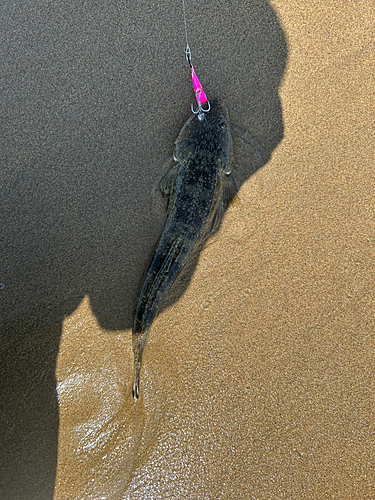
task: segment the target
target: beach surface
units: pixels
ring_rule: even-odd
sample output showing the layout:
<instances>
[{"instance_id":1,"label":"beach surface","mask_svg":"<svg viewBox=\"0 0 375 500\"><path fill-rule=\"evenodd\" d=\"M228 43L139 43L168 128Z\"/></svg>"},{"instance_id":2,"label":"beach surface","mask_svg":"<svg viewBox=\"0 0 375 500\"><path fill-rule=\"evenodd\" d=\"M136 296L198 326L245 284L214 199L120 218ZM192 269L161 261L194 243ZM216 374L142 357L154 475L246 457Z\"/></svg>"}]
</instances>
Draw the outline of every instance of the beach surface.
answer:
<instances>
[{"instance_id":1,"label":"beach surface","mask_svg":"<svg viewBox=\"0 0 375 500\"><path fill-rule=\"evenodd\" d=\"M157 185L172 154L174 141L189 115L193 96L189 68L184 56L185 36L181 4L168 2L78 2L37 0L33 2L2 2L0 41L2 72L0 171L2 188L0 297L1 305L1 459L0 497L4 500L147 499L372 499L375 495L375 342L375 174L375 65L374 6L369 2L287 0L215 2L186 1L187 25L194 67L209 99L219 97L228 110L233 127L235 166L240 202L229 208L219 229L174 286L151 329L143 359L140 400L132 399L133 363L131 332L134 310L143 279L165 221L165 204Z\"/></svg>"}]
</instances>

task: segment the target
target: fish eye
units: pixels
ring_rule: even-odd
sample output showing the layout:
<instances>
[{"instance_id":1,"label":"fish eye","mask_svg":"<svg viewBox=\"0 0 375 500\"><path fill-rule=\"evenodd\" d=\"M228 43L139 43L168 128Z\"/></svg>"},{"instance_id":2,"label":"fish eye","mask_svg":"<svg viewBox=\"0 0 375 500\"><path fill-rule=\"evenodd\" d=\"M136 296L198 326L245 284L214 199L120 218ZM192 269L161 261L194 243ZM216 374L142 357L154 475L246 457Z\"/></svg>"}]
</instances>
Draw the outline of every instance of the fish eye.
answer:
<instances>
[{"instance_id":1,"label":"fish eye","mask_svg":"<svg viewBox=\"0 0 375 500\"><path fill-rule=\"evenodd\" d=\"M227 123L223 120L219 123L219 127L222 129L226 129L227 127Z\"/></svg>"}]
</instances>

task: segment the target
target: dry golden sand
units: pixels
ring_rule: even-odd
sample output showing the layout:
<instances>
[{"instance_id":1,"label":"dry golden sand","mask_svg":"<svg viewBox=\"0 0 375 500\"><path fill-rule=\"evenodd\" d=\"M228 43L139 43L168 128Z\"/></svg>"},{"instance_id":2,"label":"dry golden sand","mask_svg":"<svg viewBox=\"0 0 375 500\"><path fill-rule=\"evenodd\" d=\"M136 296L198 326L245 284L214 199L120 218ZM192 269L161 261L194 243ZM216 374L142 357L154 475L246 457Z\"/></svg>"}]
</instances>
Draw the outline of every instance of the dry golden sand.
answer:
<instances>
[{"instance_id":1,"label":"dry golden sand","mask_svg":"<svg viewBox=\"0 0 375 500\"><path fill-rule=\"evenodd\" d=\"M280 91L285 136L266 165L244 183L240 192L241 204L228 210L222 227L202 253L185 295L158 316L150 333L143 364L140 401L134 403L131 396L132 359L130 330L113 332L100 329L87 297L64 322L57 367L60 411L59 442L55 500L76 499L284 499L370 499L375 497L375 451L374 376L375 363L374 280L375 256L374 91L375 85L374 8L371 2L322 1L272 1L287 40L288 60ZM236 140L235 152L239 158L245 146Z\"/></svg>"}]
</instances>

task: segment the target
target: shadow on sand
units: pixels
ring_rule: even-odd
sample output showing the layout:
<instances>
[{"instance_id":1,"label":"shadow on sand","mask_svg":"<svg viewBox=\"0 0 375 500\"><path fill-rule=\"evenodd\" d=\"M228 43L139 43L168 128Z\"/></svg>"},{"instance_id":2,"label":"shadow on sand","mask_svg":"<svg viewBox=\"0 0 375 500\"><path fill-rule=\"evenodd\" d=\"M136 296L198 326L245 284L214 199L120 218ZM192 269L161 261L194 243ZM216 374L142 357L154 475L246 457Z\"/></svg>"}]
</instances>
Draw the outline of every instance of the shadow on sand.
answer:
<instances>
[{"instance_id":1,"label":"shadow on sand","mask_svg":"<svg viewBox=\"0 0 375 500\"><path fill-rule=\"evenodd\" d=\"M162 1L152 5L141 2L80 2L56 1L12 2L5 0L2 8L3 26L0 37L3 71L1 110L1 284L0 296L1 362L1 462L0 495L3 500L49 500L53 498L56 468L59 421L55 371L62 321L73 312L85 295L89 295L93 310L101 326L108 330L130 330L138 292L165 219L155 186L162 174L159 167L172 152L173 143L188 116L192 95L184 53L184 32L180 5ZM219 96L229 110L232 122L238 126L234 153L241 141L245 157L236 159L236 179L239 186L256 170L264 165L283 136L283 125L278 90L286 64L286 40L276 16L266 0L247 2L215 2L215 11L209 2L188 2L188 18L193 61L208 96ZM186 288L195 265L189 268L169 299L169 303L178 299ZM262 144L262 156L257 151L253 136Z\"/></svg>"}]
</instances>

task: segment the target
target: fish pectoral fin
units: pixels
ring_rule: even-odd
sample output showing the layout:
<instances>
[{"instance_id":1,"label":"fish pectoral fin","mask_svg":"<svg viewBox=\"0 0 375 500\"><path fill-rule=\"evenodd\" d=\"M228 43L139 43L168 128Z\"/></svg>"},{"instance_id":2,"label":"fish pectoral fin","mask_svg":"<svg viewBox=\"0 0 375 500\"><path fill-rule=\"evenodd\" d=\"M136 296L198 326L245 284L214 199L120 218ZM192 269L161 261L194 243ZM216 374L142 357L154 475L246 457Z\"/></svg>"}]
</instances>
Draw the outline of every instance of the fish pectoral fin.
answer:
<instances>
[{"instance_id":1,"label":"fish pectoral fin","mask_svg":"<svg viewBox=\"0 0 375 500\"><path fill-rule=\"evenodd\" d=\"M231 172L224 174L223 184L223 191L222 200L223 198L224 212L228 206L232 203L239 203L238 190L235 180Z\"/></svg>"},{"instance_id":2,"label":"fish pectoral fin","mask_svg":"<svg viewBox=\"0 0 375 500\"><path fill-rule=\"evenodd\" d=\"M222 176L222 192L220 200L219 200L210 225L208 229L202 239L204 241L217 231L219 228L225 212L228 207L231 203L239 203L239 198L237 192L237 187L234 178L230 172L226 173Z\"/></svg>"},{"instance_id":3,"label":"fish pectoral fin","mask_svg":"<svg viewBox=\"0 0 375 500\"><path fill-rule=\"evenodd\" d=\"M213 217L211 226L209 231L206 236L206 238L217 231L219 228L224 215L225 210L223 202L223 200L220 200L217 207Z\"/></svg>"},{"instance_id":4,"label":"fish pectoral fin","mask_svg":"<svg viewBox=\"0 0 375 500\"><path fill-rule=\"evenodd\" d=\"M174 195L175 185L180 169L181 165L173 159L173 163L166 172L161 179L159 183L159 187L163 195L169 198Z\"/></svg>"}]
</instances>

